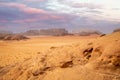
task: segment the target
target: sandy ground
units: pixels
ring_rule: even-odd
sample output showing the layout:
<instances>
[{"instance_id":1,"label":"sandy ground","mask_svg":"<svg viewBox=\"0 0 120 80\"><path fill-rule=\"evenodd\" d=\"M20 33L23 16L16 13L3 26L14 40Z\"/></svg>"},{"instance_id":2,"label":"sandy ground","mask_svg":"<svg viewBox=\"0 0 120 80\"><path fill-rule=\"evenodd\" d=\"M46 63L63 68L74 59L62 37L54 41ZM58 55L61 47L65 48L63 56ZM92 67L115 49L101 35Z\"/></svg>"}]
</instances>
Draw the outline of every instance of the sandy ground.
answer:
<instances>
[{"instance_id":1,"label":"sandy ground","mask_svg":"<svg viewBox=\"0 0 120 80\"><path fill-rule=\"evenodd\" d=\"M0 41L0 66L5 66L11 64L17 63L32 57L36 55L37 53L46 51L47 50L51 48L49 47L55 47L69 45L76 43L78 43L82 40L92 38L90 39L98 37L96 36L88 36L84 37L76 36L65 36L61 37L45 36L30 36L29 35L30 39L23 41Z\"/></svg>"},{"instance_id":2,"label":"sandy ground","mask_svg":"<svg viewBox=\"0 0 120 80\"><path fill-rule=\"evenodd\" d=\"M57 37L31 37L31 39L26 41L17 41L1 42L1 59L0 64L1 62L0 73L0 80L120 80L120 32L116 32L116 33L109 34L101 37L92 36L86 37L71 36Z\"/></svg>"}]
</instances>

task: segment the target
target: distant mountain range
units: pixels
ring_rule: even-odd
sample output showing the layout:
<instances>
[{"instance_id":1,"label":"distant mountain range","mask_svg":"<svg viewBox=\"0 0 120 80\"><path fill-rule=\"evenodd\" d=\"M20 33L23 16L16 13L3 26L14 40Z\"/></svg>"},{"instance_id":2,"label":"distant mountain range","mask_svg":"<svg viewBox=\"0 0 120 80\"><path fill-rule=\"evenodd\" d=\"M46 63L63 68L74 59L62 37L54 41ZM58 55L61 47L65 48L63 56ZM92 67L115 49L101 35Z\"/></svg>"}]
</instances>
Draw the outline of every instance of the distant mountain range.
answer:
<instances>
[{"instance_id":1,"label":"distant mountain range","mask_svg":"<svg viewBox=\"0 0 120 80\"><path fill-rule=\"evenodd\" d=\"M45 35L56 36L60 36L69 35L69 33L66 29L62 28L54 28L52 29L48 29L34 30L30 30L23 33L22 34L30 36L41 35Z\"/></svg>"},{"instance_id":2,"label":"distant mountain range","mask_svg":"<svg viewBox=\"0 0 120 80\"><path fill-rule=\"evenodd\" d=\"M59 36L72 35L86 36L87 36L95 34L98 35L103 34L101 32L94 30L88 30L90 31L86 30L77 32L71 33L66 30L67 29L61 28L51 28L53 29L48 29L34 30L30 30L23 33L22 32L23 35L32 36L42 35L46 35L49 36L47 35L52 36Z\"/></svg>"},{"instance_id":3,"label":"distant mountain range","mask_svg":"<svg viewBox=\"0 0 120 80\"><path fill-rule=\"evenodd\" d=\"M34 30L29 30L25 32L19 33L15 33L8 31L0 31L0 35L3 34L1 35L10 34L16 34L28 36L42 36L40 35L45 36L59 36L72 35L84 36L95 35L99 35L103 34L99 31L95 30L83 30L72 33L68 32L69 31L63 28L50 28L52 29L48 29ZM120 29L116 29L112 32L120 31Z\"/></svg>"}]
</instances>

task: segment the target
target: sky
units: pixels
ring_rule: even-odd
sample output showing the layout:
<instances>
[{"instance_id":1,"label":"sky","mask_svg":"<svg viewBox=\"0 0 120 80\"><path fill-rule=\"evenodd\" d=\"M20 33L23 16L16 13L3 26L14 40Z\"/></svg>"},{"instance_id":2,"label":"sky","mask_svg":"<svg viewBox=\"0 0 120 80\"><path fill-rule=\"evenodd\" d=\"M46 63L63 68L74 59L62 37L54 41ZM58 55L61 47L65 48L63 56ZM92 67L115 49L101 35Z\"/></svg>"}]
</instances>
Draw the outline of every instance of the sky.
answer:
<instances>
[{"instance_id":1,"label":"sky","mask_svg":"<svg viewBox=\"0 0 120 80\"><path fill-rule=\"evenodd\" d=\"M105 33L109 33L113 30L117 28L120 28L120 0L0 0L0 30L4 30L16 32L23 32L27 30L35 30L51 28L64 28L70 31L75 31L87 29L88 30L98 30Z\"/></svg>"}]
</instances>

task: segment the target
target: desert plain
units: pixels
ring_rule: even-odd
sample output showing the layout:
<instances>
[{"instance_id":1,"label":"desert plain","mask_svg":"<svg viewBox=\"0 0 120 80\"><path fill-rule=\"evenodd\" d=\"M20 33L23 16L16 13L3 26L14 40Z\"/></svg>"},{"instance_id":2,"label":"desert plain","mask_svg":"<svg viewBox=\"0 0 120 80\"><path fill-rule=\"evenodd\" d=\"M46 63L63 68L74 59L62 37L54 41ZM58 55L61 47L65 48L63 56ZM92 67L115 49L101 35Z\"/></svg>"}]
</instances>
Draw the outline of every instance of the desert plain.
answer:
<instances>
[{"instance_id":1,"label":"desert plain","mask_svg":"<svg viewBox=\"0 0 120 80\"><path fill-rule=\"evenodd\" d=\"M22 61L28 58L30 58L41 52L47 51L48 50L53 47L57 47L66 45L70 45L75 43L79 43L82 39L83 40L91 38L94 38L98 36L80 36L82 37L78 36L62 36L58 37L52 36L27 36L31 39L18 41L17 40L9 41L10 40L6 41L0 41L0 66L4 66L12 64L17 63L20 61Z\"/></svg>"},{"instance_id":2,"label":"desert plain","mask_svg":"<svg viewBox=\"0 0 120 80\"><path fill-rule=\"evenodd\" d=\"M91 36L61 36L57 37L53 36L27 36L31 39L16 41L17 40L9 41L0 41L0 80L120 80L120 32L116 32L116 33L109 34L102 36L95 36L97 35Z\"/></svg>"}]
</instances>

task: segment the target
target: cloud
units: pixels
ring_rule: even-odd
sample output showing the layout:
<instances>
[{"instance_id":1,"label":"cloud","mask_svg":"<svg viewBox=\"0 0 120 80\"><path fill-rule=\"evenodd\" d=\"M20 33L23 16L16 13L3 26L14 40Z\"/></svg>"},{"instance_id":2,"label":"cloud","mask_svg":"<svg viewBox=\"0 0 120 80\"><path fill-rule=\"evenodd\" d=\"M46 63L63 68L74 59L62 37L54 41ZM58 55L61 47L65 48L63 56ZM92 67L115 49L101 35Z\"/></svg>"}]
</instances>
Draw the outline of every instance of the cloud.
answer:
<instances>
[{"instance_id":1,"label":"cloud","mask_svg":"<svg viewBox=\"0 0 120 80\"><path fill-rule=\"evenodd\" d=\"M89 3L81 2L81 0L75 0L77 1L72 0L68 1L70 0L49 0L47 4L47 7L46 8L52 11L59 13L64 13L76 15L81 16L87 15L86 16L89 14L93 15L91 14L95 15L93 14L98 14L98 12L102 12L99 10L102 8L101 5L97 5L92 3Z\"/></svg>"},{"instance_id":2,"label":"cloud","mask_svg":"<svg viewBox=\"0 0 120 80\"><path fill-rule=\"evenodd\" d=\"M9 22L7 20L3 19L4 20L0 20L1 23L4 23Z\"/></svg>"},{"instance_id":3,"label":"cloud","mask_svg":"<svg viewBox=\"0 0 120 80\"><path fill-rule=\"evenodd\" d=\"M11 22L18 23L32 23L41 22L45 22L47 24L52 22L53 23L54 21L54 24L57 24L61 22L62 22L62 24L67 21L71 20L74 18L72 16L64 15L50 14L46 14L48 15L38 15L33 17L29 17L28 15L28 17L24 19L20 19L14 20ZM56 23L57 21L58 23Z\"/></svg>"},{"instance_id":4,"label":"cloud","mask_svg":"<svg viewBox=\"0 0 120 80\"><path fill-rule=\"evenodd\" d=\"M39 9L26 6L28 5L17 3L0 3L0 6L7 7L16 8L20 10L21 11L26 12L24 13L35 14L43 14L47 13L47 12L41 9Z\"/></svg>"},{"instance_id":5,"label":"cloud","mask_svg":"<svg viewBox=\"0 0 120 80\"><path fill-rule=\"evenodd\" d=\"M71 11L80 10L82 8L95 9L99 9L103 6L97 4L89 3L81 2L81 0L75 0L77 1L72 0L68 1L70 0L49 0L47 4L49 6L47 8L54 10L58 10L61 9L62 11L62 7L64 11L65 9L68 10L73 10ZM78 8L79 8L79 9L78 10Z\"/></svg>"},{"instance_id":6,"label":"cloud","mask_svg":"<svg viewBox=\"0 0 120 80\"><path fill-rule=\"evenodd\" d=\"M35 2L42 2L47 0L26 0L24 1Z\"/></svg>"},{"instance_id":7,"label":"cloud","mask_svg":"<svg viewBox=\"0 0 120 80\"><path fill-rule=\"evenodd\" d=\"M38 20L36 19L30 19L32 18L28 19L18 20L14 20L11 22L18 23L25 23L36 22Z\"/></svg>"},{"instance_id":8,"label":"cloud","mask_svg":"<svg viewBox=\"0 0 120 80\"><path fill-rule=\"evenodd\" d=\"M103 8L99 5L96 5L92 3L75 3L70 5L73 7L78 8L85 8L92 9L96 9L99 8L97 9Z\"/></svg>"},{"instance_id":9,"label":"cloud","mask_svg":"<svg viewBox=\"0 0 120 80\"><path fill-rule=\"evenodd\" d=\"M89 1L85 0L87 1L79 0L49 0L47 4L47 9L48 9L57 13L62 13L71 14L75 15L80 16L90 17L91 18L100 20L101 18L101 20L116 21L120 22L120 7L116 1L120 2L118 0L114 1L115 0L110 0L110 5L107 0L101 1L101 2L97 0L98 1L92 0L94 1ZM113 10L113 8L114 8L117 7L117 10ZM114 4L117 3L117 5ZM112 7L110 6L111 4L112 6Z\"/></svg>"},{"instance_id":10,"label":"cloud","mask_svg":"<svg viewBox=\"0 0 120 80\"><path fill-rule=\"evenodd\" d=\"M16 2L18 0L0 0L0 2L12 2L10 1Z\"/></svg>"},{"instance_id":11,"label":"cloud","mask_svg":"<svg viewBox=\"0 0 120 80\"><path fill-rule=\"evenodd\" d=\"M112 31L113 27L120 26L120 9L119 5L116 5L115 4L116 3L114 0L110 0L110 5L107 0L101 1L95 0L89 1L91 0L0 0L0 27L1 25L2 29L6 29L15 31L31 29L50 28L59 27L66 28L70 30L75 29L87 28L98 29L105 31L108 31L103 29L109 29L109 27ZM110 6L112 3L112 7ZM114 1L114 4L113 3ZM119 1L118 3L119 4Z\"/></svg>"},{"instance_id":12,"label":"cloud","mask_svg":"<svg viewBox=\"0 0 120 80\"><path fill-rule=\"evenodd\" d=\"M22 9L21 10L27 13L34 14L46 14L47 12L41 9L32 8L28 7L26 7Z\"/></svg>"},{"instance_id":13,"label":"cloud","mask_svg":"<svg viewBox=\"0 0 120 80\"><path fill-rule=\"evenodd\" d=\"M29 7L27 5L18 3L0 3L0 15L1 21L0 21L1 23L6 21L3 20L7 20L9 23L13 23L17 24L17 23L21 24L30 23L34 23L32 24L39 22L45 22L47 25L48 23L52 24L54 23L55 25L55 22L59 23L68 21L72 19L73 18L75 18L71 15L58 14L54 13L41 9Z\"/></svg>"}]
</instances>

